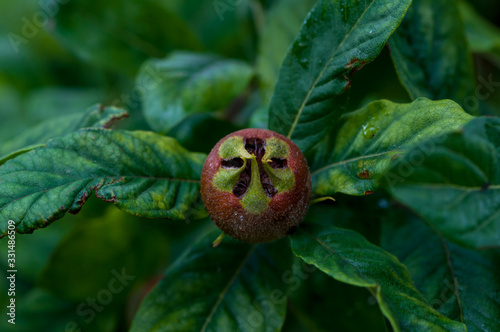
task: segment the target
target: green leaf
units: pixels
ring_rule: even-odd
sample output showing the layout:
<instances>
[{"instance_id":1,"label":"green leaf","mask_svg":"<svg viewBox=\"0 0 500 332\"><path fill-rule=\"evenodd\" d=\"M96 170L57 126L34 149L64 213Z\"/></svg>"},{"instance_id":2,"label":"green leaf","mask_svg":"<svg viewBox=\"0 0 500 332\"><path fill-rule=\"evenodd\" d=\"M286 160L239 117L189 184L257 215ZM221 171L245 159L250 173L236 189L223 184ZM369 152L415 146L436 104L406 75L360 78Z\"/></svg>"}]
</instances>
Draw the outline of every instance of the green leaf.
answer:
<instances>
[{"instance_id":1,"label":"green leaf","mask_svg":"<svg viewBox=\"0 0 500 332\"><path fill-rule=\"evenodd\" d=\"M383 224L383 239L384 247L393 253L406 265L411 276L418 288L430 304L443 315L465 323L469 332L480 331L500 331L500 281L498 277L500 273L500 250L474 251L466 249L444 240L439 233L430 229L421 221L416 218L405 218L397 217Z\"/></svg>"},{"instance_id":2,"label":"green leaf","mask_svg":"<svg viewBox=\"0 0 500 332\"><path fill-rule=\"evenodd\" d=\"M266 104L270 101L275 85L278 79L279 71L288 50L299 32L304 19L313 6L318 1L314 0L279 0L269 11L266 16L264 25L261 32L261 37L259 41L259 49L257 61L257 69L260 79L259 84L264 95L264 100Z\"/></svg>"},{"instance_id":3,"label":"green leaf","mask_svg":"<svg viewBox=\"0 0 500 332\"><path fill-rule=\"evenodd\" d=\"M282 242L263 245L248 245L226 237L218 247L212 248L212 242L217 236L218 232L212 232L195 245L172 266L167 271L165 277L144 300L132 323L131 331L215 331L219 332L230 331L280 331L285 318L286 306L286 285L282 279L282 267L291 262L288 255L279 254L271 249Z\"/></svg>"},{"instance_id":4,"label":"green leaf","mask_svg":"<svg viewBox=\"0 0 500 332\"><path fill-rule=\"evenodd\" d=\"M435 100L446 99L451 99L458 103L470 113L476 111L466 100L474 97L474 78L472 57L465 36L463 24L458 9L457 3L444 0L414 0L402 22L389 41L392 56L399 78L412 98L425 97Z\"/></svg>"},{"instance_id":5,"label":"green leaf","mask_svg":"<svg viewBox=\"0 0 500 332\"><path fill-rule=\"evenodd\" d=\"M242 129L231 122L218 118L214 113L199 113L191 115L170 131L168 135L177 139L182 146L191 151L209 153L219 140L223 137L240 129Z\"/></svg>"},{"instance_id":6,"label":"green leaf","mask_svg":"<svg viewBox=\"0 0 500 332\"><path fill-rule=\"evenodd\" d=\"M194 33L184 20L166 6L156 1L148 0L137 2L124 2L116 0L102 2L97 0L83 1L69 1L61 5L55 4L50 0L43 0L44 7L52 7L56 6L58 10L55 16L55 32L65 46L75 53L84 61L101 67L108 68L127 74L134 75L142 62L148 57L163 57L170 51L176 49L201 50L201 45Z\"/></svg>"},{"instance_id":7,"label":"green leaf","mask_svg":"<svg viewBox=\"0 0 500 332\"><path fill-rule=\"evenodd\" d=\"M150 60L142 67L137 79L137 85L143 87L143 105L145 116L150 126L156 131L165 133L183 121L190 115L201 112L213 112L226 109L236 97L240 95L247 87L253 75L253 69L247 64L241 61L225 59L212 55L199 54L183 52L177 52L162 60Z\"/></svg>"},{"instance_id":8,"label":"green leaf","mask_svg":"<svg viewBox=\"0 0 500 332\"><path fill-rule=\"evenodd\" d=\"M412 0L391 1L387 0L376 0L360 2L347 2L332 0L320 0L308 15L297 38L290 49L283 63L270 107L269 129L282 133L293 140L305 152L317 143L332 127L335 119L339 117L345 104L346 92L350 85L349 75L374 59L380 52L386 41L399 24Z\"/></svg>"},{"instance_id":9,"label":"green leaf","mask_svg":"<svg viewBox=\"0 0 500 332\"><path fill-rule=\"evenodd\" d=\"M293 252L307 263L312 264L335 279L355 286L366 287L378 301L381 311L390 322L395 331L466 331L465 327L460 323L449 320L430 307L422 296L416 289L405 267L393 256L379 247L370 243L358 233L353 231L329 226L309 223L300 227L296 233L291 236L291 243Z\"/></svg>"},{"instance_id":10,"label":"green leaf","mask_svg":"<svg viewBox=\"0 0 500 332\"><path fill-rule=\"evenodd\" d=\"M84 129L67 136L50 140L45 147L34 150L9 161L0 167L0 230L2 235L6 235L8 219L14 220L19 233L29 233L38 228L43 227L60 218L68 211L74 213L79 211L93 191L97 197L112 202L123 211L146 217L182 220L192 216L197 217L202 209L199 199L199 193L201 169L206 155L185 151L174 139L147 132L114 131L103 129Z\"/></svg>"},{"instance_id":11,"label":"green leaf","mask_svg":"<svg viewBox=\"0 0 500 332\"><path fill-rule=\"evenodd\" d=\"M169 252L166 232L162 232L163 225L150 221L142 221L115 208L110 208L102 217L86 220L77 224L62 240L54 250L49 261L39 279L38 285L48 290L59 298L68 300L83 301L88 297L94 297L98 296L103 287L112 294L112 302L107 304L116 306L140 283L153 276L161 270L167 261Z\"/></svg>"},{"instance_id":12,"label":"green leaf","mask_svg":"<svg viewBox=\"0 0 500 332\"><path fill-rule=\"evenodd\" d=\"M170 0L164 4L185 19L209 52L223 55L229 57L235 57L245 59L249 61L255 58L256 38L255 27L260 19L259 5L256 1L246 0L229 1L223 0Z\"/></svg>"},{"instance_id":13,"label":"green leaf","mask_svg":"<svg viewBox=\"0 0 500 332\"><path fill-rule=\"evenodd\" d=\"M362 195L370 193L377 189L381 177L386 173L393 159L428 138L460 128L473 117L463 111L460 106L450 100L432 101L424 98L420 98L409 104L399 104L384 100L373 102L361 109L344 115L327 139L325 143L317 147L315 156L310 158L313 180L313 190L315 194L325 196L340 192L352 195Z\"/></svg>"},{"instance_id":14,"label":"green leaf","mask_svg":"<svg viewBox=\"0 0 500 332\"><path fill-rule=\"evenodd\" d=\"M422 143L409 152L402 158L398 158L384 177L385 186L397 200L411 208L440 231L443 235L452 240L471 247L500 246L500 120L495 118L477 118L468 123L463 129Z\"/></svg>"},{"instance_id":15,"label":"green leaf","mask_svg":"<svg viewBox=\"0 0 500 332\"><path fill-rule=\"evenodd\" d=\"M497 60L500 60L500 29L479 15L470 4L462 0L458 0L458 7L464 23L466 37L472 51L482 53L489 53L497 58Z\"/></svg>"},{"instance_id":16,"label":"green leaf","mask_svg":"<svg viewBox=\"0 0 500 332\"><path fill-rule=\"evenodd\" d=\"M92 127L99 128L107 128L116 121L129 115L125 110L113 107L103 107L99 105L95 105L88 109L85 113L59 117L50 119L45 121L4 143L0 147L0 156L3 155L0 159L0 165L6 162L6 161L40 146L52 138L66 135L79 129Z\"/></svg>"}]
</instances>

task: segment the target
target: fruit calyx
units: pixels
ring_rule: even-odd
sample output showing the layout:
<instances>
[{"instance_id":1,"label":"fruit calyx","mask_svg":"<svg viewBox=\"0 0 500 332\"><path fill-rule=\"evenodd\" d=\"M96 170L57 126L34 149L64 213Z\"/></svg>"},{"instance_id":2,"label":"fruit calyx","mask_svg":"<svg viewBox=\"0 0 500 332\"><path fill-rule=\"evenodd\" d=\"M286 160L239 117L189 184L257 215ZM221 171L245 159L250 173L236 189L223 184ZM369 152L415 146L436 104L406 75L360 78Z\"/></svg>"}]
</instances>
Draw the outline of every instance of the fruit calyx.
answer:
<instances>
[{"instance_id":1,"label":"fruit calyx","mask_svg":"<svg viewBox=\"0 0 500 332\"><path fill-rule=\"evenodd\" d=\"M203 201L212 220L219 229L232 237L245 242L256 243L272 241L284 237L302 221L308 209L311 195L311 177L306 160L299 148L289 139L273 131L261 129L244 129L228 135L217 143L208 156L203 167L200 189Z\"/></svg>"},{"instance_id":2,"label":"fruit calyx","mask_svg":"<svg viewBox=\"0 0 500 332\"><path fill-rule=\"evenodd\" d=\"M217 188L224 191L231 191L241 202L244 207L250 212L257 214L265 210L271 200L275 195L284 191L293 189L295 183L293 174L288 166L289 149L285 142L273 137L266 140L255 137L234 136L222 143L219 150L219 156L221 160L221 167L215 176L214 183Z\"/></svg>"}]
</instances>

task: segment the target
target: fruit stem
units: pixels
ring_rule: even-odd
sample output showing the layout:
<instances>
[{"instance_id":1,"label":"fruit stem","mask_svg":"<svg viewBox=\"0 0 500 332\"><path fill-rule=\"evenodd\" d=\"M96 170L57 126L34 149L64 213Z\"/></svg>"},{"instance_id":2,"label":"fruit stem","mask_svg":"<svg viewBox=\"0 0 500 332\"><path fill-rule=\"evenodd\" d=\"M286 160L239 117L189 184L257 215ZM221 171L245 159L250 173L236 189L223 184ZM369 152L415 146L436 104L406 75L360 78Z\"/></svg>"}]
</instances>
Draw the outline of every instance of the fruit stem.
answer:
<instances>
[{"instance_id":1,"label":"fruit stem","mask_svg":"<svg viewBox=\"0 0 500 332\"><path fill-rule=\"evenodd\" d=\"M310 201L310 205L314 205L314 204L318 203L328 200L336 201L335 200L333 197L327 196L326 197L322 197L314 199Z\"/></svg>"}]
</instances>

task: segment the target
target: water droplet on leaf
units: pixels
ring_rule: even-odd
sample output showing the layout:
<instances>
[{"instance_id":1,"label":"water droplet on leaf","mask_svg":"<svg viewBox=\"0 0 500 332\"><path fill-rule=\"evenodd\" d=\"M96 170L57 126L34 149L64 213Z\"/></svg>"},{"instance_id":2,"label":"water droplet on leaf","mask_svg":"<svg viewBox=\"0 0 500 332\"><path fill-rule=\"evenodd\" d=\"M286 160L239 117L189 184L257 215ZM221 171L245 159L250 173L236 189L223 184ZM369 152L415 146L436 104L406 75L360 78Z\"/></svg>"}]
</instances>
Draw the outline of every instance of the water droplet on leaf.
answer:
<instances>
[{"instance_id":1,"label":"water droplet on leaf","mask_svg":"<svg viewBox=\"0 0 500 332\"><path fill-rule=\"evenodd\" d=\"M371 138L375 137L376 133L378 132L379 128L372 124L368 123L369 124L364 124L362 127L363 132L363 136L367 139L371 139Z\"/></svg>"},{"instance_id":2,"label":"water droplet on leaf","mask_svg":"<svg viewBox=\"0 0 500 332\"><path fill-rule=\"evenodd\" d=\"M309 60L305 58L304 58L299 61L299 62L301 66L305 69L307 69L308 68Z\"/></svg>"}]
</instances>

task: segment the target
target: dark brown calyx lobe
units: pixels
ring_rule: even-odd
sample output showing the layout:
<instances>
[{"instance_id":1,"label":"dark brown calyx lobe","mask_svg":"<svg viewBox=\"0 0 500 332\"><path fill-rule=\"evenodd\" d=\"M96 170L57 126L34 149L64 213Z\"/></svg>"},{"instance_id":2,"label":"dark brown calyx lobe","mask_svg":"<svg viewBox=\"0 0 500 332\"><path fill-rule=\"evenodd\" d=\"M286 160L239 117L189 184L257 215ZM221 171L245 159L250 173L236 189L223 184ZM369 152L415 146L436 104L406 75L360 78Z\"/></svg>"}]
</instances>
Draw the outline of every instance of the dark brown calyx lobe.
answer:
<instances>
[{"instance_id":1,"label":"dark brown calyx lobe","mask_svg":"<svg viewBox=\"0 0 500 332\"><path fill-rule=\"evenodd\" d=\"M272 183L270 177L265 171L262 162L263 157L266 152L265 147L265 141L258 138L248 138L244 140L245 148L249 153L255 155L258 164L261 184L266 195L271 198L277 194L277 190ZM239 179L233 190L233 194L240 199L244 196L250 185L251 179L251 163L247 162L246 167L240 175ZM222 167L227 168L239 168L243 166L244 162L242 158L235 158L227 160L222 160ZM272 158L268 165L273 168L287 168L287 159Z\"/></svg>"}]
</instances>

